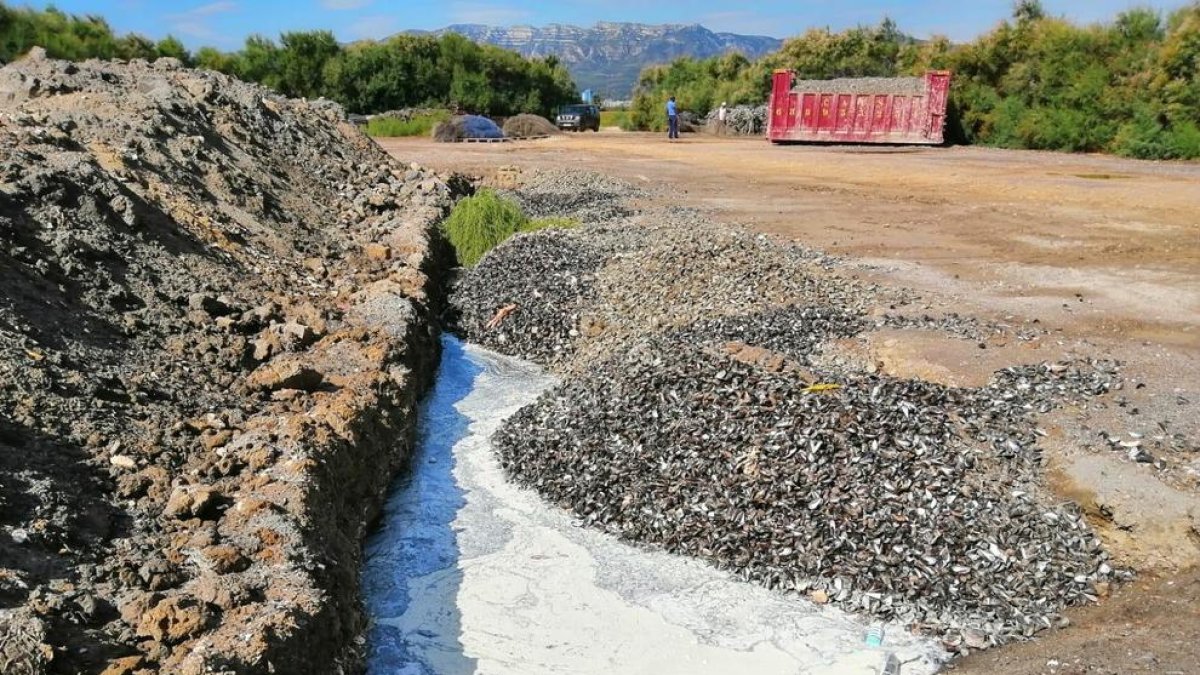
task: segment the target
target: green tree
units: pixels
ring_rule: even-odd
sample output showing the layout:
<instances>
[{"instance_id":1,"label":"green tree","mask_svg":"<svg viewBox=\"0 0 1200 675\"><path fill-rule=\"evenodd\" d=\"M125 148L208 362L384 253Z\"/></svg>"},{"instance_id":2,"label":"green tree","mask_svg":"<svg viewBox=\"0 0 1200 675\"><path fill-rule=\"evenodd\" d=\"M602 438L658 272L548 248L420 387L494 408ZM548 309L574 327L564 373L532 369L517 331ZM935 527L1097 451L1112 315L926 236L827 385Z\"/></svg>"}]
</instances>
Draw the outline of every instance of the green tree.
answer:
<instances>
[{"instance_id":1,"label":"green tree","mask_svg":"<svg viewBox=\"0 0 1200 675\"><path fill-rule=\"evenodd\" d=\"M158 57L169 57L178 59L186 64L191 64L191 59L190 54L182 43L178 39L173 36L168 36L156 43L155 50Z\"/></svg>"},{"instance_id":2,"label":"green tree","mask_svg":"<svg viewBox=\"0 0 1200 675\"><path fill-rule=\"evenodd\" d=\"M272 88L278 88L281 80L280 69L279 49L273 41L261 35L251 35L246 39L242 50L238 53L235 65L234 74L241 79L260 83Z\"/></svg>"},{"instance_id":3,"label":"green tree","mask_svg":"<svg viewBox=\"0 0 1200 675\"><path fill-rule=\"evenodd\" d=\"M155 43L146 37L134 34L130 34L118 39L116 46L116 57L127 60L138 59L146 59L151 60L157 58L158 51Z\"/></svg>"},{"instance_id":4,"label":"green tree","mask_svg":"<svg viewBox=\"0 0 1200 675\"><path fill-rule=\"evenodd\" d=\"M212 47L202 47L196 53L194 59L196 67L203 69L212 70L229 74L236 72L237 60L237 56L224 53Z\"/></svg>"},{"instance_id":5,"label":"green tree","mask_svg":"<svg viewBox=\"0 0 1200 675\"><path fill-rule=\"evenodd\" d=\"M278 81L275 86L283 93L289 96L315 98L324 94L326 89L324 74L326 64L340 53L341 49L331 31L312 31L310 32L288 32L281 35L281 47L277 54Z\"/></svg>"},{"instance_id":6,"label":"green tree","mask_svg":"<svg viewBox=\"0 0 1200 675\"><path fill-rule=\"evenodd\" d=\"M1044 8L1040 0L1020 0L1014 4L1014 11L1013 15L1019 24L1023 24L1037 22L1045 18L1045 13Z\"/></svg>"}]
</instances>

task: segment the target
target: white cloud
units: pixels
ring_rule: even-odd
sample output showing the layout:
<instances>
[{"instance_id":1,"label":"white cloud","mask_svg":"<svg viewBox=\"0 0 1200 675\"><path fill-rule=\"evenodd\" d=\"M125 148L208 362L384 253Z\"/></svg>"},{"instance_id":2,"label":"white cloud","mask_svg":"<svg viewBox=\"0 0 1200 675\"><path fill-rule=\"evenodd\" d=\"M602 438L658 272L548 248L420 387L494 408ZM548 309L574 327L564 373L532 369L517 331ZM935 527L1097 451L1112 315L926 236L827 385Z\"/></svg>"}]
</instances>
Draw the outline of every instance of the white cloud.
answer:
<instances>
[{"instance_id":1,"label":"white cloud","mask_svg":"<svg viewBox=\"0 0 1200 675\"><path fill-rule=\"evenodd\" d=\"M454 2L451 6L449 15L453 23L470 23L491 25L496 26L513 24L526 20L531 16L529 11L518 7L508 7L491 4L467 2Z\"/></svg>"},{"instance_id":2,"label":"white cloud","mask_svg":"<svg viewBox=\"0 0 1200 675\"><path fill-rule=\"evenodd\" d=\"M373 4L374 0L321 0L320 3L322 7L329 10L340 11L360 9Z\"/></svg>"},{"instance_id":3,"label":"white cloud","mask_svg":"<svg viewBox=\"0 0 1200 675\"><path fill-rule=\"evenodd\" d=\"M230 42L229 38L216 30L209 22L212 17L238 10L238 4L230 0L222 0L195 7L187 11L166 15L166 21L171 31L189 37L210 42L225 43Z\"/></svg>"},{"instance_id":4,"label":"white cloud","mask_svg":"<svg viewBox=\"0 0 1200 675\"><path fill-rule=\"evenodd\" d=\"M397 33L401 30L397 17L390 15L372 15L362 17L354 21L347 26L346 33L352 39L359 40L366 39L377 40L388 37Z\"/></svg>"}]
</instances>

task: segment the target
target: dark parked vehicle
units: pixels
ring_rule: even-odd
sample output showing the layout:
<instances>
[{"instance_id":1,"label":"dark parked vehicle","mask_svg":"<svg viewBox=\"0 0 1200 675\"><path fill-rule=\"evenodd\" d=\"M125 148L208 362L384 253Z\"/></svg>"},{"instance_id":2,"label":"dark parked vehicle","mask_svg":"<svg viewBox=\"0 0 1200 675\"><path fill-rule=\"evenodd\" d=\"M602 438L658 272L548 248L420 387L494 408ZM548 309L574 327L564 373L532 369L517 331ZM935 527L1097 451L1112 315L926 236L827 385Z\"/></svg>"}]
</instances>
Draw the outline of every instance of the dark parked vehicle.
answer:
<instances>
[{"instance_id":1,"label":"dark parked vehicle","mask_svg":"<svg viewBox=\"0 0 1200 675\"><path fill-rule=\"evenodd\" d=\"M556 126L561 130L569 130L582 131L588 129L598 133L600 126L600 111L598 106L586 104L563 106L556 118Z\"/></svg>"}]
</instances>

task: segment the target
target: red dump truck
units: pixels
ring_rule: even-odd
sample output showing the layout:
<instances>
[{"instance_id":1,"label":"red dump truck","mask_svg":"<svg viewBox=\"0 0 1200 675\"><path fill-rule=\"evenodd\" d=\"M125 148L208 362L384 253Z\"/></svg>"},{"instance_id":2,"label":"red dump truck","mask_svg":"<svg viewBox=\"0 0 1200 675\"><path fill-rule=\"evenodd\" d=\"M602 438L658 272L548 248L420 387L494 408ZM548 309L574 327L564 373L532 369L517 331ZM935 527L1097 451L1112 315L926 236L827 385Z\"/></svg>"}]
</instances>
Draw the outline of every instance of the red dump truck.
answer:
<instances>
[{"instance_id":1,"label":"red dump truck","mask_svg":"<svg viewBox=\"0 0 1200 675\"><path fill-rule=\"evenodd\" d=\"M890 78L851 78L824 80L796 80L794 71L778 70L773 73L773 85L769 105L767 139L773 143L811 142L906 144L942 144L951 73L947 71L929 71L922 77Z\"/></svg>"}]
</instances>

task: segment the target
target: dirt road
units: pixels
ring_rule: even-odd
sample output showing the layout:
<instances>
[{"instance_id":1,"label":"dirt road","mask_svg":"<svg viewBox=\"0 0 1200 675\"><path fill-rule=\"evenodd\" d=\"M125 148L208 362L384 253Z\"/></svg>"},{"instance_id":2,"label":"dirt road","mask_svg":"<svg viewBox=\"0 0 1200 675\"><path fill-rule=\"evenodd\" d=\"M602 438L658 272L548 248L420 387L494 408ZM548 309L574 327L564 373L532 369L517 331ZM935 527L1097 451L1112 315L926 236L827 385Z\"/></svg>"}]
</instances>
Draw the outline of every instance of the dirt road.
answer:
<instances>
[{"instance_id":1,"label":"dirt road","mask_svg":"<svg viewBox=\"0 0 1200 675\"><path fill-rule=\"evenodd\" d=\"M606 132L511 144L435 144L426 140L387 140L382 145L401 159L489 178L501 166L590 168L642 184L670 188L648 199L716 212L719 218L845 257L847 272L885 285L912 289L921 299L907 311L966 314L1040 333L1036 341L988 340L974 346L926 331L893 331L845 347L890 372L959 384L976 380L1003 366L1072 356L1121 360L1128 387L1112 402L1047 420L1046 465L1050 485L1082 506L1117 562L1139 570L1140 581L1072 615L1073 626L1042 635L1038 641L975 655L957 665L962 673L1200 672L1200 614L1200 442L1200 164L1160 164L1099 157L962 148L773 147L756 140L689 137L674 145L657 136Z\"/></svg>"}]
</instances>

